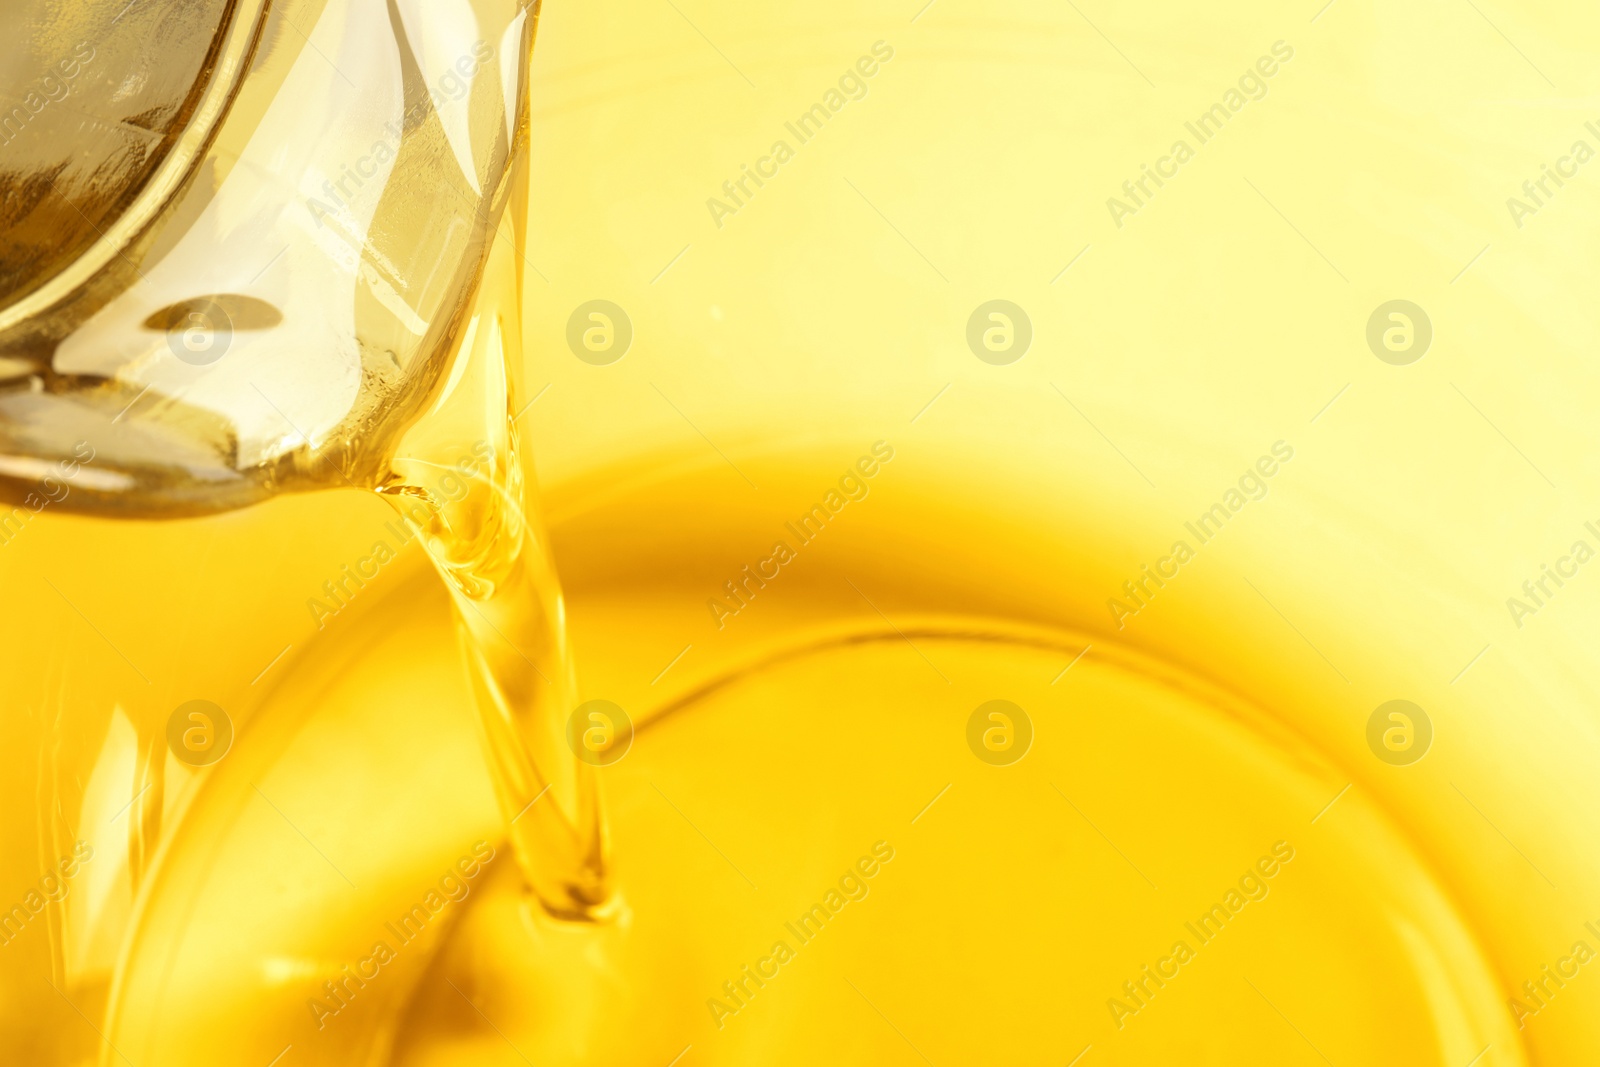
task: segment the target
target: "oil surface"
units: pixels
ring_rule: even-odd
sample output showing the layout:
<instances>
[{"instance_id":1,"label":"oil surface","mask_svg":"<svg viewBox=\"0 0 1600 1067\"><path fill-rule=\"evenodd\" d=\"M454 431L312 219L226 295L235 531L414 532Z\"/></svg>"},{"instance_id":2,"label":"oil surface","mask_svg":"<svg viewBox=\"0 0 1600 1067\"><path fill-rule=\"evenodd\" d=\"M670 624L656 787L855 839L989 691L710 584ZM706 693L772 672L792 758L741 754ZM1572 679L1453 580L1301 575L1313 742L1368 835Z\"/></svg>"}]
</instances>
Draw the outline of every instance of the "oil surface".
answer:
<instances>
[{"instance_id":1,"label":"oil surface","mask_svg":"<svg viewBox=\"0 0 1600 1067\"><path fill-rule=\"evenodd\" d=\"M617 696L641 725L630 753L599 771L608 801L622 911L606 924L558 924L529 909L486 788L437 586L418 573L345 620L283 680L238 752L208 785L164 871L176 891L156 894L130 968L118 1039L160 1062L207 1062L227 1048L329 1063L666 1062L689 1046L698 1061L798 1063L1069 1059L1087 1048L1108 1063L1348 1062L1427 1064L1525 1064L1482 947L1445 889L1383 809L1281 723L1214 685L1115 644L1027 623L920 609L915 567L872 566L869 589L888 621L849 589L863 562L842 546L820 549L792 586L741 621L760 629L680 662L659 682L637 677L640 650L665 647L682 626L681 606L731 546L670 540L678 567L641 582L615 544L579 532L623 515L706 507L725 479L706 471L615 498L557 539L571 575L575 654L587 667L582 697ZM1034 733L1026 756L1004 767L980 760L966 740L972 710L997 697L1023 708ZM180 1008L222 980L239 1009L197 1022ZM454 870L454 882L420 931L403 920ZM322 857L253 794L255 782L328 854Z\"/></svg>"}]
</instances>

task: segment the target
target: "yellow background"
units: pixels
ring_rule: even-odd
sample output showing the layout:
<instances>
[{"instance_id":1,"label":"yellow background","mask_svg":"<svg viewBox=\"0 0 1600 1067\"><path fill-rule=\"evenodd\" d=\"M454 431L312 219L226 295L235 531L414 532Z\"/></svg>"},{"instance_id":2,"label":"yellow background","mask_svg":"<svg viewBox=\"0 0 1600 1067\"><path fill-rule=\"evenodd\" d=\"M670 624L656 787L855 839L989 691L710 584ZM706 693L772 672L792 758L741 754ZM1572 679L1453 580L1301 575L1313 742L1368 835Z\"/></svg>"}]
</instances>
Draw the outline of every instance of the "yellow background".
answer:
<instances>
[{"instance_id":1,"label":"yellow background","mask_svg":"<svg viewBox=\"0 0 1600 1067\"><path fill-rule=\"evenodd\" d=\"M1110 633L1106 602L1280 438L1296 456L1119 638L1251 697L1316 744L1395 817L1479 934L1508 993L1599 921L1594 644L1600 581L1588 567L1519 630L1504 603L1598 521L1592 241L1600 229L1600 168L1586 167L1519 229L1505 203L1600 120L1592 79L1597 18L1568 4L1277 5L935 4L766 6L675 0L655 4L549 3L535 50L527 385L548 390L525 417L554 522L614 490L624 471L727 459L759 486L791 456L825 454L808 481L819 490L874 439L894 442L899 491L965 512L963 526L895 526L893 551L940 563L992 568L997 601L977 609ZM150 525L45 514L1 550L5 855L32 857L40 818L34 767L54 714L94 736L116 703L157 708L204 696L249 717L256 675L288 644L283 672L315 637L304 599L382 534L383 504L327 492L205 520ZM1138 215L1116 228L1105 204L1280 39L1295 57ZM896 52L853 100L721 229L705 204L880 39ZM1535 1062L1572 1062L1600 1046L1600 981L1585 970L1523 1034ZM1381 765L1365 747L1367 714L1394 697L1417 701L1434 720L1433 751L1411 769ZM600 369L575 360L562 339L572 308L597 297L626 308L636 336L623 361ZM1010 367L980 363L963 338L971 309L994 297L1017 302L1033 320L1032 350ZM1371 310L1396 297L1421 304L1435 328L1431 351L1406 368L1379 362L1363 337ZM744 564L815 490L765 496L727 468L717 504L752 514ZM7 1023L73 1015L11 958L0 971ZM7 862L0 897L11 902L34 880L29 862ZM672 656L676 639L641 655L635 689ZM683 642L704 635L704 606L684 603Z\"/></svg>"}]
</instances>

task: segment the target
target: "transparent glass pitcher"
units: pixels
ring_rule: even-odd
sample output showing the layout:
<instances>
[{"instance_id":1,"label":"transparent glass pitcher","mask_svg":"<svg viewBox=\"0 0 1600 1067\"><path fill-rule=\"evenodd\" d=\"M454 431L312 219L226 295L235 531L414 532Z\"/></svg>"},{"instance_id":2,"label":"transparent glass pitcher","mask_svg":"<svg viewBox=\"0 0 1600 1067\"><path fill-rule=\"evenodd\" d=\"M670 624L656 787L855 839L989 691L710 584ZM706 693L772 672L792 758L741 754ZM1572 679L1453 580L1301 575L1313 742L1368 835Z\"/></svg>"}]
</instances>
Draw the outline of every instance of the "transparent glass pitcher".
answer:
<instances>
[{"instance_id":1,"label":"transparent glass pitcher","mask_svg":"<svg viewBox=\"0 0 1600 1067\"><path fill-rule=\"evenodd\" d=\"M472 297L495 242L513 242L513 177L525 153L525 71L538 8L518 3L134 3L117 12L94 5L24 4L8 52L6 142L8 241L0 271L1 477L13 503L34 493L64 509L183 515L239 507L278 492L350 483L366 485L383 476L395 440L437 396L467 324Z\"/></svg>"}]
</instances>

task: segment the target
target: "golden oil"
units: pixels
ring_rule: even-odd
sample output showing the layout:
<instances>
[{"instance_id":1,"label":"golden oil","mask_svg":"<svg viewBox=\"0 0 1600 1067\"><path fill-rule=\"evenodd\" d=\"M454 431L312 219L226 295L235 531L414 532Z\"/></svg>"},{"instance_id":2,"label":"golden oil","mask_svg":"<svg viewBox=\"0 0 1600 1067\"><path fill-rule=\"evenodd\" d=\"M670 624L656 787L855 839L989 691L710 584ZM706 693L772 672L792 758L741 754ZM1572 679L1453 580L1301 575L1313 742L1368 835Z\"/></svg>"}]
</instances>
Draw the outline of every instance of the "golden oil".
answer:
<instances>
[{"instance_id":1,"label":"golden oil","mask_svg":"<svg viewBox=\"0 0 1600 1067\"><path fill-rule=\"evenodd\" d=\"M2 949L14 1054L50 1063L890 1062L1559 1064L1584 1062L1594 1045L1589 735L1581 576L1516 628L1503 602L1582 522L1470 408L1476 400L1577 500L1593 486L1513 378L1484 393L1466 336L1521 321L1538 262L1507 239L1451 288L1477 242L1418 294L1439 247L1423 252L1333 194L1340 180L1288 170L1370 243L1343 284L1270 205L1327 241L1262 174L1292 142L1323 163L1312 128L1358 159L1362 134L1309 123L1337 101L1404 145L1453 68L1421 48L1402 77L1387 50L1426 28L1334 6L1296 35L1261 5L1172 27L1207 48L1168 49L1154 31L1096 18L1127 58L1065 14L1027 8L1022 26L982 31L942 5L804 39L792 66L748 64L788 22L745 23L727 6L703 23L772 103L744 113L723 63L572 7L560 16L543 129L565 152L535 169L535 195L588 207L519 231L464 312L453 366L375 488L277 497L245 512L156 523L42 514L0 551L0 574L27 608L2 624L17 685L9 748L28 757L6 799L33 817L5 830L12 897L65 895ZM969 278L914 223L934 216L895 167L860 172L871 129L906 153L1001 135L1007 152L1056 156L946 89L999 93L1020 116L1043 94L1143 85L1133 62L1161 85L1131 123L1074 123L1100 165L1017 168L1011 196L968 211ZM674 198L570 161L624 158L666 115L717 114L763 142L883 36L896 57L761 197L689 239ZM1280 36L1293 39L1294 62L1121 230L1101 214L1118 181ZM1403 369L1367 350L1363 328L1403 287L1440 325L1431 358ZM1028 357L994 365L962 346L968 315L999 287L1035 318ZM210 699L237 720L232 749L203 771L169 758L163 731L173 708ZM600 296L630 308L638 335L626 360L596 365L562 347L569 314ZM632 283L549 267L589 243L607 210L633 220ZM572 750L571 713L598 700L632 718L624 757L591 765ZM730 168L690 162L717 141L707 125L678 127L664 157L714 191ZM1102 229L1013 225L1065 184ZM1351 96L1345 73L1367 60L1388 71L1404 107ZM1425 158L1406 158L1459 223L1475 201ZM1254 323L1298 341L1291 370L1220 323ZM772 248L809 248L827 249L829 269L801 279ZM1488 34L1467 52L1513 86L1501 40ZM971 160L947 157L928 180L960 186ZM390 524L415 503L419 551ZM1546 407L1576 421L1587 388ZM1408 763L1419 718L1432 720L1426 752ZM609 848L586 786L602 786ZM759 376L736 357L766 344ZM1513 137L1493 124L1470 150ZM632 113L642 85L665 99Z\"/></svg>"}]
</instances>

